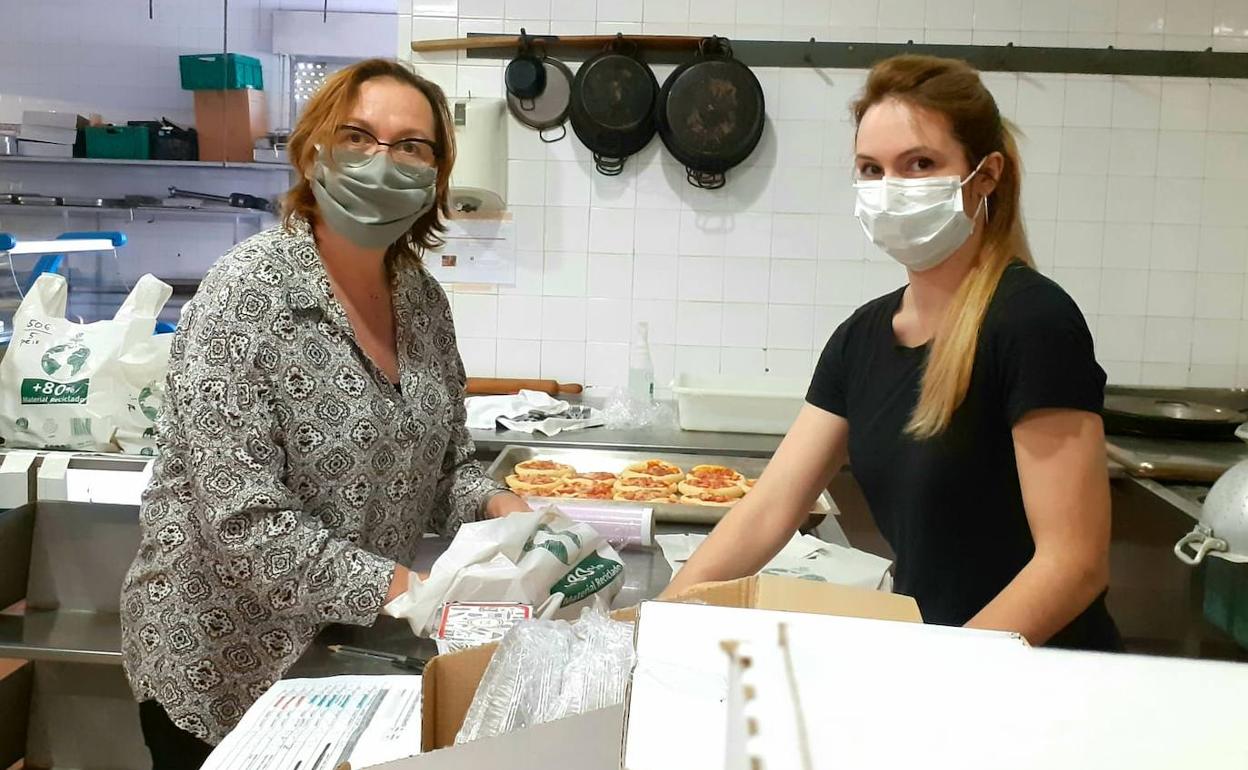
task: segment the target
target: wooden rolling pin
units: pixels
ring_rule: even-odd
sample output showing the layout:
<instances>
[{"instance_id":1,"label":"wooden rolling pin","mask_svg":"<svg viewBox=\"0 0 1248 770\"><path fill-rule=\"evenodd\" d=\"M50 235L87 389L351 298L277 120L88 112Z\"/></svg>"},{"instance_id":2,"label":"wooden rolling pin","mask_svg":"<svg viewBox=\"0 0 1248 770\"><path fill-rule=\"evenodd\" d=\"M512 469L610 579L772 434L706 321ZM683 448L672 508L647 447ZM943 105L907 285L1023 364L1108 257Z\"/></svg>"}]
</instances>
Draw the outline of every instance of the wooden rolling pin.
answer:
<instances>
[{"instance_id":1,"label":"wooden rolling pin","mask_svg":"<svg viewBox=\"0 0 1248 770\"><path fill-rule=\"evenodd\" d=\"M560 383L554 380L498 378L480 378L468 377L466 383L466 395L508 395L515 394L520 390L532 390L542 392L553 397L562 394L580 394L583 390L582 385L573 383Z\"/></svg>"}]
</instances>

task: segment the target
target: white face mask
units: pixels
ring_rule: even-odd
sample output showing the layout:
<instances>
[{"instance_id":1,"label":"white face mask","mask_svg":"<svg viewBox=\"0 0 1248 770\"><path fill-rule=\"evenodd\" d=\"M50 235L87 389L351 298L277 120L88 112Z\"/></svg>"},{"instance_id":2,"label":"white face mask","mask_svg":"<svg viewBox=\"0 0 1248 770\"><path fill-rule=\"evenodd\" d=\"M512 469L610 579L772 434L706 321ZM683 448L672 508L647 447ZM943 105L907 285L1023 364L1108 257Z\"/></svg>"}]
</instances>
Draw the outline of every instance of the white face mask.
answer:
<instances>
[{"instance_id":1,"label":"white face mask","mask_svg":"<svg viewBox=\"0 0 1248 770\"><path fill-rule=\"evenodd\" d=\"M954 253L970 236L974 228L974 217L968 217L964 212L962 188L979 170L982 162L964 180L956 176L917 178L886 177L876 180L855 181L857 195L855 214L868 238L909 270L920 272L936 267ZM986 197L981 199L981 207L986 205Z\"/></svg>"}]
</instances>

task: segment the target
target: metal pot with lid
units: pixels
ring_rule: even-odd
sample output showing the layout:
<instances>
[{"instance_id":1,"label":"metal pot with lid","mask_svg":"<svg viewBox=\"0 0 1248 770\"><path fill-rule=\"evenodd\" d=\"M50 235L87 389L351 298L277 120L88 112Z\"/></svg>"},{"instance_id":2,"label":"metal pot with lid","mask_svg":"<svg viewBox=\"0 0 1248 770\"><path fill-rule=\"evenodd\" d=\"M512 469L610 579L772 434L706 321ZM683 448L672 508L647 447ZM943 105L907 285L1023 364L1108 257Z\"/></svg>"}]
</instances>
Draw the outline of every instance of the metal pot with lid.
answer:
<instances>
[{"instance_id":1,"label":"metal pot with lid","mask_svg":"<svg viewBox=\"0 0 1248 770\"><path fill-rule=\"evenodd\" d=\"M1184 563L1194 566L1200 564L1206 556L1213 556L1237 563L1248 563L1248 459L1237 464L1220 477L1209 492L1203 504L1199 523L1174 545L1174 553Z\"/></svg>"}]
</instances>

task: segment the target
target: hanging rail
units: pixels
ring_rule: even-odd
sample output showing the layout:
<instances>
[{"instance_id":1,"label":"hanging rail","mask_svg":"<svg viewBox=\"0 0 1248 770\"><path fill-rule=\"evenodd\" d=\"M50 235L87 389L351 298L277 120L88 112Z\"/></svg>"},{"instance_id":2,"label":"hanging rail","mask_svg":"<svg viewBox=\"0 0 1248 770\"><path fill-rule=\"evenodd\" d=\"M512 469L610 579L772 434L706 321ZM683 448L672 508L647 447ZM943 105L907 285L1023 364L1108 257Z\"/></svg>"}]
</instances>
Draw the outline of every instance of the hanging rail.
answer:
<instances>
[{"instance_id":1,"label":"hanging rail","mask_svg":"<svg viewBox=\"0 0 1248 770\"><path fill-rule=\"evenodd\" d=\"M812 39L807 41L732 40L734 57L752 67L802 67L866 69L883 59L907 52L963 59L981 71L1090 74L1163 77L1248 78L1248 53L1234 52L1138 50L1134 49L1042 47L1008 45L944 45L917 43L824 42ZM410 45L415 53L466 50L469 58L509 59L516 54L521 36L471 33L467 38L415 41ZM681 64L695 57L700 36L622 36L638 45L647 61L653 64ZM549 35L529 35L531 40L544 42L548 54L567 61L584 61L618 36L612 35L561 36Z\"/></svg>"}]
</instances>

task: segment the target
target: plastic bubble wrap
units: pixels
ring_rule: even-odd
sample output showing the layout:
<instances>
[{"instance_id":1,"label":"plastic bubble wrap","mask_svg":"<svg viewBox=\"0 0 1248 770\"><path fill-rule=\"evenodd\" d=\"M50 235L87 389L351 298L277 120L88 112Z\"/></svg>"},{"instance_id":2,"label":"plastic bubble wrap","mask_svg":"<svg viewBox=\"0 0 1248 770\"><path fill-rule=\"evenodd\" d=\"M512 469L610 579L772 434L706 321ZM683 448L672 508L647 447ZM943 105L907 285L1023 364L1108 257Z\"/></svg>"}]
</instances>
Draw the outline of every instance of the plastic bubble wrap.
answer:
<instances>
[{"instance_id":1,"label":"plastic bubble wrap","mask_svg":"<svg viewBox=\"0 0 1248 770\"><path fill-rule=\"evenodd\" d=\"M622 703L635 659L632 623L611 620L602 610L586 608L578 622L535 620L522 622L513 627L500 642L480 683L456 740L459 744Z\"/></svg>"}]
</instances>

